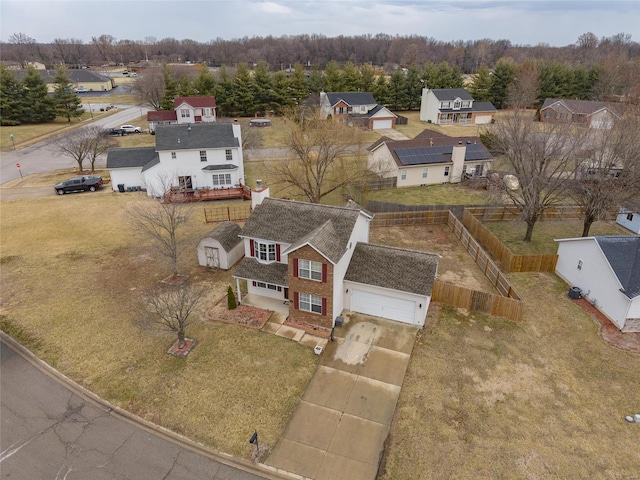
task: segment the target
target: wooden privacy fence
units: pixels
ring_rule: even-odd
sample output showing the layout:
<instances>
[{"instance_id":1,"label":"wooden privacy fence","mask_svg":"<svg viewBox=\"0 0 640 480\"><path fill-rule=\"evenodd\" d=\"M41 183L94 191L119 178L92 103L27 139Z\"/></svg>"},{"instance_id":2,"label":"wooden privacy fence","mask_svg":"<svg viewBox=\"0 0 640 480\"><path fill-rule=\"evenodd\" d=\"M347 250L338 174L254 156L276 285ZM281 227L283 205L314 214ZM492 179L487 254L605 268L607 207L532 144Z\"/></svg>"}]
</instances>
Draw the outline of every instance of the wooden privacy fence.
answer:
<instances>
[{"instance_id":1,"label":"wooden privacy fence","mask_svg":"<svg viewBox=\"0 0 640 480\"><path fill-rule=\"evenodd\" d=\"M491 254L494 258L500 262L502 269L506 272L554 272L558 260L558 256L554 254L515 255L486 227L477 219L473 212L479 210L472 208L466 208L463 213L462 222L474 238L478 240ZM490 211L488 216L494 216L499 214L497 210L492 213ZM484 213L482 219L488 218Z\"/></svg>"},{"instance_id":2,"label":"wooden privacy fence","mask_svg":"<svg viewBox=\"0 0 640 480\"><path fill-rule=\"evenodd\" d=\"M514 220L521 219L521 210L514 206L467 206L466 208L473 216L486 222L491 221ZM584 215L582 208L579 206L557 206L555 207L547 207L539 219L542 221L577 220L583 219ZM611 210L608 214L607 220L615 219L617 214L617 210Z\"/></svg>"},{"instance_id":3,"label":"wooden privacy fence","mask_svg":"<svg viewBox=\"0 0 640 480\"><path fill-rule=\"evenodd\" d=\"M446 224L449 213L449 210L433 210L429 211L411 211L388 213L376 213L371 223L371 227L397 226L406 225L443 224Z\"/></svg>"},{"instance_id":4,"label":"wooden privacy fence","mask_svg":"<svg viewBox=\"0 0 640 480\"><path fill-rule=\"evenodd\" d=\"M215 223L225 221L237 221L246 220L249 216L251 212L251 206L247 204L242 204L237 206L213 207L204 207L204 213L205 223Z\"/></svg>"}]
</instances>

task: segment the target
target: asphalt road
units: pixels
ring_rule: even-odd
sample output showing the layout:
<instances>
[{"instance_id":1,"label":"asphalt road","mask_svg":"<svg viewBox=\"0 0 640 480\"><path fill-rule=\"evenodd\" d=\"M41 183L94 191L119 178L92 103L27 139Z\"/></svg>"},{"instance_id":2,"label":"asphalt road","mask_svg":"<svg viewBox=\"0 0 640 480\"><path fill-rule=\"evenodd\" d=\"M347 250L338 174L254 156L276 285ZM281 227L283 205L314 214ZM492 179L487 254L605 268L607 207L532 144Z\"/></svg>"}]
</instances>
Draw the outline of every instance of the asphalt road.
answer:
<instances>
[{"instance_id":1,"label":"asphalt road","mask_svg":"<svg viewBox=\"0 0 640 480\"><path fill-rule=\"evenodd\" d=\"M0 392L1 414L0 445L0 469L2 478L17 480L87 479L98 480L184 480L256 480L276 477L258 476L214 460L143 429L121 418L106 408L78 395L53 379L2 342L0 346Z\"/></svg>"},{"instance_id":2,"label":"asphalt road","mask_svg":"<svg viewBox=\"0 0 640 480\"><path fill-rule=\"evenodd\" d=\"M73 159L58 154L54 146L55 136L36 144L14 151L0 154L0 184L4 184L10 181L20 178L20 172L25 176L39 173L43 173L58 169L73 168L76 164ZM147 113L147 108L135 106L120 106L121 110L114 114L86 124L110 128L115 128ZM106 159L99 159L98 163L105 165ZM20 170L15 165L20 164Z\"/></svg>"}]
</instances>

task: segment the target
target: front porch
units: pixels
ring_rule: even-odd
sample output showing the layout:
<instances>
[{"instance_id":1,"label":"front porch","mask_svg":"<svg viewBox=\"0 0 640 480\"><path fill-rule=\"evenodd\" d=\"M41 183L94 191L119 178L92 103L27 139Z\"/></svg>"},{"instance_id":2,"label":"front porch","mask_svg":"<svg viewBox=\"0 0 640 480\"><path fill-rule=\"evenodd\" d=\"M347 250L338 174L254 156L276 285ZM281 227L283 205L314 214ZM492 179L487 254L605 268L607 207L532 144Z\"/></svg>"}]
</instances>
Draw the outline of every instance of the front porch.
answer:
<instances>
[{"instance_id":1,"label":"front porch","mask_svg":"<svg viewBox=\"0 0 640 480\"><path fill-rule=\"evenodd\" d=\"M240 304L252 306L266 310L270 310L283 316L286 318L289 314L289 302L286 300L271 298L253 294L247 294L242 297Z\"/></svg>"}]
</instances>

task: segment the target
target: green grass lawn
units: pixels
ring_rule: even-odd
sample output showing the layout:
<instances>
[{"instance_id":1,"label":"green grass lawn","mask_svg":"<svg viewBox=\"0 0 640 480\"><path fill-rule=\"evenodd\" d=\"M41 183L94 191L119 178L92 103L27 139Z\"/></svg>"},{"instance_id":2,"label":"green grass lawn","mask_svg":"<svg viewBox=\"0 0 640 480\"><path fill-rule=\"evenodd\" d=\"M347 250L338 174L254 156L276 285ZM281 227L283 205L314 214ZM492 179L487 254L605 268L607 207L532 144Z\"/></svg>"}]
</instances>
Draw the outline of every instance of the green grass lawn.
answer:
<instances>
[{"instance_id":1,"label":"green grass lawn","mask_svg":"<svg viewBox=\"0 0 640 480\"><path fill-rule=\"evenodd\" d=\"M207 297L192 326L187 329L187 336L197 340L198 344L185 360L166 354L176 337L148 325L140 300L142 294L170 273L169 265L126 221L125 209L133 201L152 202L143 194L117 194L105 189L96 193L84 193L48 198L3 202L0 233L2 278L0 313L3 329L17 336L41 358L75 380L113 403L142 417L222 451L249 458L252 449L246 440L257 427L265 445L274 446L315 370L318 358L310 348L280 337L208 320L206 311L225 295L227 287L236 284L228 272L212 270L197 266L196 245L203 234L213 227L204 223L202 204L185 206L193 215L187 228L186 247L180 261L180 272L191 275L189 282L207 286Z\"/></svg>"},{"instance_id":2,"label":"green grass lawn","mask_svg":"<svg viewBox=\"0 0 640 480\"><path fill-rule=\"evenodd\" d=\"M369 200L373 200L410 205L460 205L464 204L475 205L485 204L488 200L488 196L486 190L477 190L465 187L459 184L444 184L440 185L432 185L424 187L416 187L396 188L367 192L366 197Z\"/></svg>"},{"instance_id":3,"label":"green grass lawn","mask_svg":"<svg viewBox=\"0 0 640 480\"><path fill-rule=\"evenodd\" d=\"M579 220L566 220L564 221L539 221L535 224L531 243L526 243L522 240L526 232L526 224L521 221L484 222L485 226L495 235L515 254L525 255L532 254L556 254L558 243L553 239L581 237L584 224ZM596 222L591 226L590 236L601 235L627 235L631 233L620 226L613 221L608 222Z\"/></svg>"},{"instance_id":4,"label":"green grass lawn","mask_svg":"<svg viewBox=\"0 0 640 480\"><path fill-rule=\"evenodd\" d=\"M637 412L640 395L640 357L612 348L602 341L595 321L566 297L567 285L552 274L512 274L515 287L527 301L523 323L514 323L495 317L444 308L437 327L419 332L401 392L386 451L386 471L380 480L467 479L633 479L640 470L637 426L625 422L625 416Z\"/></svg>"}]
</instances>

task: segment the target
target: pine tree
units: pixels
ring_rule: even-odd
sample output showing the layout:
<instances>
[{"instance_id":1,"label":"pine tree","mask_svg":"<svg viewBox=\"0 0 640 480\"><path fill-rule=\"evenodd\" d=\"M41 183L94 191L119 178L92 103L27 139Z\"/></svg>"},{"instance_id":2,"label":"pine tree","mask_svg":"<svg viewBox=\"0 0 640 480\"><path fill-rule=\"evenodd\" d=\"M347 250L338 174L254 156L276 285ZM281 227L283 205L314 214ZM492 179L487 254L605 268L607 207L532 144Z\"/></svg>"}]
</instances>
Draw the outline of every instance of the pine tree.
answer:
<instances>
[{"instance_id":1,"label":"pine tree","mask_svg":"<svg viewBox=\"0 0 640 480\"><path fill-rule=\"evenodd\" d=\"M347 62L343 68L341 72L341 87L342 91L350 92L354 92L359 90L360 80L360 75L358 70L355 65L351 62Z\"/></svg>"},{"instance_id":2,"label":"pine tree","mask_svg":"<svg viewBox=\"0 0 640 480\"><path fill-rule=\"evenodd\" d=\"M23 115L23 107L24 107L22 86L17 80L13 72L0 62L0 124L4 126L17 125L21 124L21 119Z\"/></svg>"},{"instance_id":3,"label":"pine tree","mask_svg":"<svg viewBox=\"0 0 640 480\"><path fill-rule=\"evenodd\" d=\"M216 84L216 80L209 70L206 64L199 65L199 70L198 74L194 80L193 87L197 95L204 96L212 96L215 92Z\"/></svg>"},{"instance_id":4,"label":"pine tree","mask_svg":"<svg viewBox=\"0 0 640 480\"><path fill-rule=\"evenodd\" d=\"M373 88L375 81L375 72L373 68L370 64L361 64L359 71L360 78L359 79L359 87L360 91L365 92L371 92Z\"/></svg>"},{"instance_id":5,"label":"pine tree","mask_svg":"<svg viewBox=\"0 0 640 480\"><path fill-rule=\"evenodd\" d=\"M508 93L508 86L512 83L515 73L516 68L513 63L504 61L499 61L494 68L492 84L490 90L491 96L490 100L497 109L501 109L505 107Z\"/></svg>"},{"instance_id":6,"label":"pine tree","mask_svg":"<svg viewBox=\"0 0 640 480\"><path fill-rule=\"evenodd\" d=\"M406 76L401 69L397 69L390 75L389 90L389 96L391 109L396 110L403 110L407 108L408 100L408 94Z\"/></svg>"},{"instance_id":7,"label":"pine tree","mask_svg":"<svg viewBox=\"0 0 640 480\"><path fill-rule=\"evenodd\" d=\"M47 86L39 72L33 67L29 65L22 83L22 99L23 105L21 123L45 123L54 120L56 116L56 110L53 99L49 96Z\"/></svg>"},{"instance_id":8,"label":"pine tree","mask_svg":"<svg viewBox=\"0 0 640 480\"><path fill-rule=\"evenodd\" d=\"M491 99L492 76L490 71L486 64L482 64L478 70L477 73L472 76L473 83L467 88L475 101L490 101Z\"/></svg>"},{"instance_id":9,"label":"pine tree","mask_svg":"<svg viewBox=\"0 0 640 480\"><path fill-rule=\"evenodd\" d=\"M217 82L214 91L214 95L216 98L216 103L219 110L219 115L224 116L230 116L233 114L235 107L235 88L233 79L226 66L222 65L218 71L216 77Z\"/></svg>"},{"instance_id":10,"label":"pine tree","mask_svg":"<svg viewBox=\"0 0 640 480\"><path fill-rule=\"evenodd\" d=\"M327 65L324 72L324 85L325 91L330 92L343 92L342 81L342 77L340 69L337 63L332 59Z\"/></svg>"},{"instance_id":11,"label":"pine tree","mask_svg":"<svg viewBox=\"0 0 640 480\"><path fill-rule=\"evenodd\" d=\"M298 104L308 97L310 92L305 75L304 69L301 63L297 62L299 63L294 64L294 71L290 78L291 95L291 99L294 105Z\"/></svg>"},{"instance_id":12,"label":"pine tree","mask_svg":"<svg viewBox=\"0 0 640 480\"><path fill-rule=\"evenodd\" d=\"M73 92L69 76L65 67L58 67L53 79L55 86L53 97L57 115L66 118L70 123L72 118L79 118L84 111L81 105L81 101L77 94Z\"/></svg>"},{"instance_id":13,"label":"pine tree","mask_svg":"<svg viewBox=\"0 0 640 480\"><path fill-rule=\"evenodd\" d=\"M372 88L372 92L378 104L386 106L390 106L391 103L389 93L389 86L386 79L385 75L379 75L376 80Z\"/></svg>"},{"instance_id":14,"label":"pine tree","mask_svg":"<svg viewBox=\"0 0 640 480\"><path fill-rule=\"evenodd\" d=\"M163 110L174 110L174 99L178 96L179 90L179 86L178 82L175 78L173 72L169 66L165 64L162 71L165 85L165 89L161 106Z\"/></svg>"},{"instance_id":15,"label":"pine tree","mask_svg":"<svg viewBox=\"0 0 640 480\"><path fill-rule=\"evenodd\" d=\"M253 72L253 75L250 82L250 86L254 93L255 107L258 113L263 114L272 109L272 104L274 103L272 85L272 80L267 63L263 61L259 61Z\"/></svg>"},{"instance_id":16,"label":"pine tree","mask_svg":"<svg viewBox=\"0 0 640 480\"><path fill-rule=\"evenodd\" d=\"M234 112L243 116L253 116L256 112L256 104L254 99L254 95L251 76L249 69L246 63L240 63L237 68L236 75L233 82L234 86L235 100L235 107Z\"/></svg>"}]
</instances>

